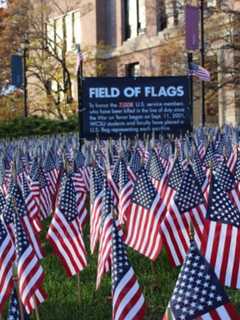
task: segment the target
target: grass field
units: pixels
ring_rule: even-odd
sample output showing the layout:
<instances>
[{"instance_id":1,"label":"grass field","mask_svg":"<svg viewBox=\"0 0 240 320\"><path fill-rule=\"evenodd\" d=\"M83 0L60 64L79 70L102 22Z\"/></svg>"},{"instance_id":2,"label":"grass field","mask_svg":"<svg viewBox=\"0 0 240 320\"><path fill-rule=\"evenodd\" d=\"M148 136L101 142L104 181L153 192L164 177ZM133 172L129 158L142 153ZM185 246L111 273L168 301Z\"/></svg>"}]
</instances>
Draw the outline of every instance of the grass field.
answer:
<instances>
[{"instance_id":1,"label":"grass field","mask_svg":"<svg viewBox=\"0 0 240 320\"><path fill-rule=\"evenodd\" d=\"M78 283L77 276L72 278L68 278L64 269L55 255L49 243L44 239L50 222L48 220L45 225L45 229L42 234L42 241L46 255L42 262L45 272L45 288L48 294L48 299L39 307L40 319L47 320L111 320L111 280L110 275L105 276L99 289L95 291L96 279L97 257L90 255L88 236L88 225L85 229L85 242L88 253L88 267L80 273L80 290L78 290ZM174 269L169 264L165 252L163 251L153 266L150 261L131 249L128 249L128 255L143 290L147 306L146 320L161 320L166 307L174 287L180 269ZM240 313L240 290L228 290L230 299ZM35 314L33 314L30 319L36 319Z\"/></svg>"},{"instance_id":2,"label":"grass field","mask_svg":"<svg viewBox=\"0 0 240 320\"><path fill-rule=\"evenodd\" d=\"M80 273L80 293L78 289L77 277L67 278L65 271L54 254L49 244L44 241L45 245L46 257L43 262L43 266L46 273L45 287L49 296L47 301L39 307L40 319L49 320L75 320L79 319L90 320L111 320L111 282L110 275L105 276L100 288L96 291L95 289L97 260L96 256L88 255L88 267ZM159 320L161 319L167 305L176 281L178 275L179 269L174 269L169 264L165 252L162 253L153 267L150 261L129 248L128 252L129 258L138 278L144 293L148 308L147 314L145 319L150 320ZM240 312L240 291L234 290L228 290L231 300ZM89 253L88 238L88 226L86 226L85 244ZM48 224L46 224L43 234L43 240L47 230Z\"/></svg>"}]
</instances>

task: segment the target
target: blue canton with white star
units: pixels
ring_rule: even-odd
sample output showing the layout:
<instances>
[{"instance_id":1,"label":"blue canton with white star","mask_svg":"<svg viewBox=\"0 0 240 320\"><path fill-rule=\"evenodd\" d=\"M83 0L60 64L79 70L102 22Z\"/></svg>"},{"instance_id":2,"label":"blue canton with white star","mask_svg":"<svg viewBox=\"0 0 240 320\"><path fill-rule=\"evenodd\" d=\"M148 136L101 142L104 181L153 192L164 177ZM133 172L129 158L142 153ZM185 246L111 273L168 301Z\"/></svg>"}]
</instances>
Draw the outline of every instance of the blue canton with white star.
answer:
<instances>
[{"instance_id":1,"label":"blue canton with white star","mask_svg":"<svg viewBox=\"0 0 240 320\"><path fill-rule=\"evenodd\" d=\"M126 184L127 184L129 180L128 177L128 173L126 164L124 160L122 158L119 163L119 189L122 190Z\"/></svg>"},{"instance_id":2,"label":"blue canton with white star","mask_svg":"<svg viewBox=\"0 0 240 320\"><path fill-rule=\"evenodd\" d=\"M192 168L189 164L188 166L185 172L184 172L182 180L179 188L176 192L174 198L174 200L181 214L182 213L186 212L204 203L204 197L202 193L201 189L195 176Z\"/></svg>"},{"instance_id":3,"label":"blue canton with white star","mask_svg":"<svg viewBox=\"0 0 240 320\"><path fill-rule=\"evenodd\" d=\"M118 284L121 280L123 276L127 273L131 266L128 260L125 244L123 242L119 234L118 228L117 227L115 221L113 221L112 230L112 290L114 291Z\"/></svg>"},{"instance_id":4,"label":"blue canton with white star","mask_svg":"<svg viewBox=\"0 0 240 320\"><path fill-rule=\"evenodd\" d=\"M176 320L193 320L208 312L217 308L220 306L229 302L229 300L225 292L213 270L206 260L202 257L194 242L191 242L190 250L186 258L180 273L172 296L170 302L170 306Z\"/></svg>"},{"instance_id":5,"label":"blue canton with white star","mask_svg":"<svg viewBox=\"0 0 240 320\"><path fill-rule=\"evenodd\" d=\"M222 188L219 183L215 176L213 174L212 178L209 195L208 206L206 217L210 220L232 225L238 228L240 227L240 214L239 210L235 207L229 199L228 196Z\"/></svg>"},{"instance_id":6,"label":"blue canton with white star","mask_svg":"<svg viewBox=\"0 0 240 320\"><path fill-rule=\"evenodd\" d=\"M178 158L175 161L169 177L168 184L171 188L177 190L179 187L181 183L183 174L183 170Z\"/></svg>"},{"instance_id":7,"label":"blue canton with white star","mask_svg":"<svg viewBox=\"0 0 240 320\"><path fill-rule=\"evenodd\" d=\"M60 199L59 208L61 212L69 223L76 219L78 215L76 197L76 192L74 186L74 184L72 178L72 174L68 175L63 178L60 196Z\"/></svg>"},{"instance_id":8,"label":"blue canton with white star","mask_svg":"<svg viewBox=\"0 0 240 320\"><path fill-rule=\"evenodd\" d=\"M91 167L90 178L90 198L92 203L93 203L98 195L102 192L103 186L103 175L101 169L97 166L92 168Z\"/></svg>"},{"instance_id":9,"label":"blue canton with white star","mask_svg":"<svg viewBox=\"0 0 240 320\"><path fill-rule=\"evenodd\" d=\"M235 181L234 177L227 166L226 162L224 159L218 166L216 169L215 176L223 190L224 190L227 192L228 192L234 189L235 185Z\"/></svg>"},{"instance_id":10,"label":"blue canton with white star","mask_svg":"<svg viewBox=\"0 0 240 320\"><path fill-rule=\"evenodd\" d=\"M139 174L137 181L135 182L134 189L132 195L132 202L141 206L147 209L150 209L152 205L157 194L157 192L152 183L149 176L148 176L146 171L143 167L141 171Z\"/></svg>"},{"instance_id":11,"label":"blue canton with white star","mask_svg":"<svg viewBox=\"0 0 240 320\"><path fill-rule=\"evenodd\" d=\"M153 178L159 181L160 181L164 173L164 169L162 164L160 160L159 160L155 151L153 150L152 152L150 161L149 166L149 175Z\"/></svg>"}]
</instances>

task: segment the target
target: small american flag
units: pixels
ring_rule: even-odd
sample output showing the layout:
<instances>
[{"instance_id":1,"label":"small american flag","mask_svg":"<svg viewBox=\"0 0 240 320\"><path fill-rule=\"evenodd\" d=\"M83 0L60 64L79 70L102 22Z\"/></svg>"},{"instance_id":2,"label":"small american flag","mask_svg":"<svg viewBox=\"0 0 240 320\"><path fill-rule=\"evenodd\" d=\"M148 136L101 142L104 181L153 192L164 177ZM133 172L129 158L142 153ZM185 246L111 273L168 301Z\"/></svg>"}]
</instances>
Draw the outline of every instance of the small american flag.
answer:
<instances>
[{"instance_id":1,"label":"small american flag","mask_svg":"<svg viewBox=\"0 0 240 320\"><path fill-rule=\"evenodd\" d=\"M102 188L103 184L103 177L101 169L97 166L92 168L91 167L90 180L90 247L92 254L94 251L97 243L99 239L100 226L101 220L101 214L103 202L103 192Z\"/></svg>"},{"instance_id":2,"label":"small american flag","mask_svg":"<svg viewBox=\"0 0 240 320\"><path fill-rule=\"evenodd\" d=\"M213 174L210 188L208 206L205 222L201 246L201 252L212 266L221 283L227 286L235 288L240 288L240 275L239 271L240 263L240 254L239 256L240 248L240 211L231 203L226 193L222 188L215 176Z\"/></svg>"},{"instance_id":3,"label":"small american flag","mask_svg":"<svg viewBox=\"0 0 240 320\"><path fill-rule=\"evenodd\" d=\"M210 81L210 74L208 70L202 67L201 66L194 63L191 63L189 67L189 73L190 75L198 77L200 80L205 81Z\"/></svg>"},{"instance_id":4,"label":"small american flag","mask_svg":"<svg viewBox=\"0 0 240 320\"><path fill-rule=\"evenodd\" d=\"M160 196L154 187L149 176L148 176L145 168L142 169L135 184L131 199L131 203L126 214L126 227L127 231L126 240L126 244L147 257L152 260L156 260L162 248L162 240L159 232L160 228L160 224L166 213L166 208Z\"/></svg>"},{"instance_id":5,"label":"small american flag","mask_svg":"<svg viewBox=\"0 0 240 320\"><path fill-rule=\"evenodd\" d=\"M163 319L164 320L168 320L172 319L177 320L181 320L185 319L192 320L196 319L201 320L214 320L216 319L221 320L240 319L234 307L230 302L227 295L224 290L212 268L197 249L196 244L192 241L190 249L180 273L168 307Z\"/></svg>"},{"instance_id":6,"label":"small american flag","mask_svg":"<svg viewBox=\"0 0 240 320\"><path fill-rule=\"evenodd\" d=\"M15 230L15 236L16 240L15 242L17 258L16 260L17 272L18 277L19 281L19 294L22 302L28 314L30 313L35 309L37 305L43 302L46 298L46 294L42 287L44 279L44 274L43 270L35 253L32 246L29 242L25 233L21 225L19 218L17 214L15 214L14 224Z\"/></svg>"},{"instance_id":7,"label":"small american flag","mask_svg":"<svg viewBox=\"0 0 240 320\"><path fill-rule=\"evenodd\" d=\"M111 245L112 235L111 233L113 217L112 215L113 205L112 197L110 188L106 179L105 178L103 189L104 194L103 195L103 207L101 217L101 224L99 244L98 266L97 271L97 280L96 287L99 288L101 280L104 274L110 270L111 260L111 252L112 254Z\"/></svg>"},{"instance_id":8,"label":"small american flag","mask_svg":"<svg viewBox=\"0 0 240 320\"><path fill-rule=\"evenodd\" d=\"M112 270L112 292L113 300L112 319L115 320L131 319L140 320L144 318L145 310L145 304L144 297L141 290L133 269L130 264L128 260L125 246L120 235L117 227L115 221L113 221L112 228L112 253L113 257Z\"/></svg>"},{"instance_id":9,"label":"small american flag","mask_svg":"<svg viewBox=\"0 0 240 320\"><path fill-rule=\"evenodd\" d=\"M13 277L12 270L14 259L14 252L15 252L13 243L10 238L6 229L0 219L0 275L1 273L0 282L0 312L4 311L3 310L4 305L10 294L13 287Z\"/></svg>"},{"instance_id":10,"label":"small american flag","mask_svg":"<svg viewBox=\"0 0 240 320\"><path fill-rule=\"evenodd\" d=\"M118 208L119 216L119 220L121 224L124 224L126 219L126 213L127 209L130 204L131 200L131 195L133 191L133 185L132 181L128 178L128 173L127 166L124 160L122 159L120 160L119 171L119 199Z\"/></svg>"},{"instance_id":11,"label":"small american flag","mask_svg":"<svg viewBox=\"0 0 240 320\"><path fill-rule=\"evenodd\" d=\"M56 253L61 260L66 271L68 276L72 276L78 273L85 268L87 264L86 257L86 252L84 243L82 238L81 229L81 223L77 208L77 200L71 175L64 177L62 183L59 202L58 206L54 214L47 234L47 238L52 245Z\"/></svg>"},{"instance_id":12,"label":"small american flag","mask_svg":"<svg viewBox=\"0 0 240 320\"><path fill-rule=\"evenodd\" d=\"M189 248L189 237L190 219L190 215L196 231L196 236L201 237L203 230L203 223L206 210L204 203L205 201L201 189L190 165L189 165L185 171L179 187L170 203L169 210L161 225L161 229L164 243L166 247L169 258L174 267L182 264Z\"/></svg>"}]
</instances>

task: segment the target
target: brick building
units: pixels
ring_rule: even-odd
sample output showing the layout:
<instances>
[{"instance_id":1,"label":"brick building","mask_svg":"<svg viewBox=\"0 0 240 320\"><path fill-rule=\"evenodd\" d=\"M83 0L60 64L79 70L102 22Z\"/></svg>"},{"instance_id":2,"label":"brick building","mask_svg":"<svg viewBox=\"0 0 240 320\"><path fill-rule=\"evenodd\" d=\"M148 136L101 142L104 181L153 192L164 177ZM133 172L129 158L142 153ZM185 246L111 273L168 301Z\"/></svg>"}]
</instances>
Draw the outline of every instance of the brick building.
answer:
<instances>
[{"instance_id":1,"label":"brick building","mask_svg":"<svg viewBox=\"0 0 240 320\"><path fill-rule=\"evenodd\" d=\"M64 39L66 46L67 56L71 59L75 59L74 47L78 42L85 54L84 75L113 76L142 76L181 75L187 73L187 54L185 50L184 27L184 0L68 0L68 6L64 8L66 1L58 1L58 10L55 6L51 12L47 29L48 37L57 42ZM206 84L206 107L207 123L212 124L219 122L220 126L226 122L235 124L240 122L238 82L235 75L239 73L238 69L239 59L239 49L232 45L238 43L239 16L240 0L207 0L205 9L206 51L207 68L211 71L212 81ZM200 82L196 80L194 84L194 122L197 126L201 122L200 101ZM195 52L194 59L199 64L199 52Z\"/></svg>"}]
</instances>

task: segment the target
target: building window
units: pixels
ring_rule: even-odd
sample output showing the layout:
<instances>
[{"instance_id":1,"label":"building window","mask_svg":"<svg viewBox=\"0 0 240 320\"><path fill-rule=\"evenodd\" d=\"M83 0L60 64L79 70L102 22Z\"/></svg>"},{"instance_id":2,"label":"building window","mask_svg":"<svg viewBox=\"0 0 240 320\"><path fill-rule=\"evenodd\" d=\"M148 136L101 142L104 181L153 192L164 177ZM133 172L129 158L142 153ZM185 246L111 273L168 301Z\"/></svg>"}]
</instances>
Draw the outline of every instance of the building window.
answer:
<instances>
[{"instance_id":1,"label":"building window","mask_svg":"<svg viewBox=\"0 0 240 320\"><path fill-rule=\"evenodd\" d=\"M157 25L158 31L160 31L164 30L167 26L167 20L166 7L165 0L158 0L157 7Z\"/></svg>"},{"instance_id":2,"label":"building window","mask_svg":"<svg viewBox=\"0 0 240 320\"><path fill-rule=\"evenodd\" d=\"M81 35L80 14L79 10L74 12L70 12L63 16L50 20L47 26L48 40L48 45L50 50L56 52L60 55L61 51L64 50L68 52L74 50L76 43L81 44Z\"/></svg>"},{"instance_id":3,"label":"building window","mask_svg":"<svg viewBox=\"0 0 240 320\"><path fill-rule=\"evenodd\" d=\"M138 62L134 62L136 63L133 63L126 65L126 76L131 77L136 77L140 76L140 64Z\"/></svg>"},{"instance_id":4,"label":"building window","mask_svg":"<svg viewBox=\"0 0 240 320\"><path fill-rule=\"evenodd\" d=\"M145 32L146 26L146 19L145 4L145 0L125 0L124 4L125 6L125 40L136 37L140 34Z\"/></svg>"}]
</instances>

